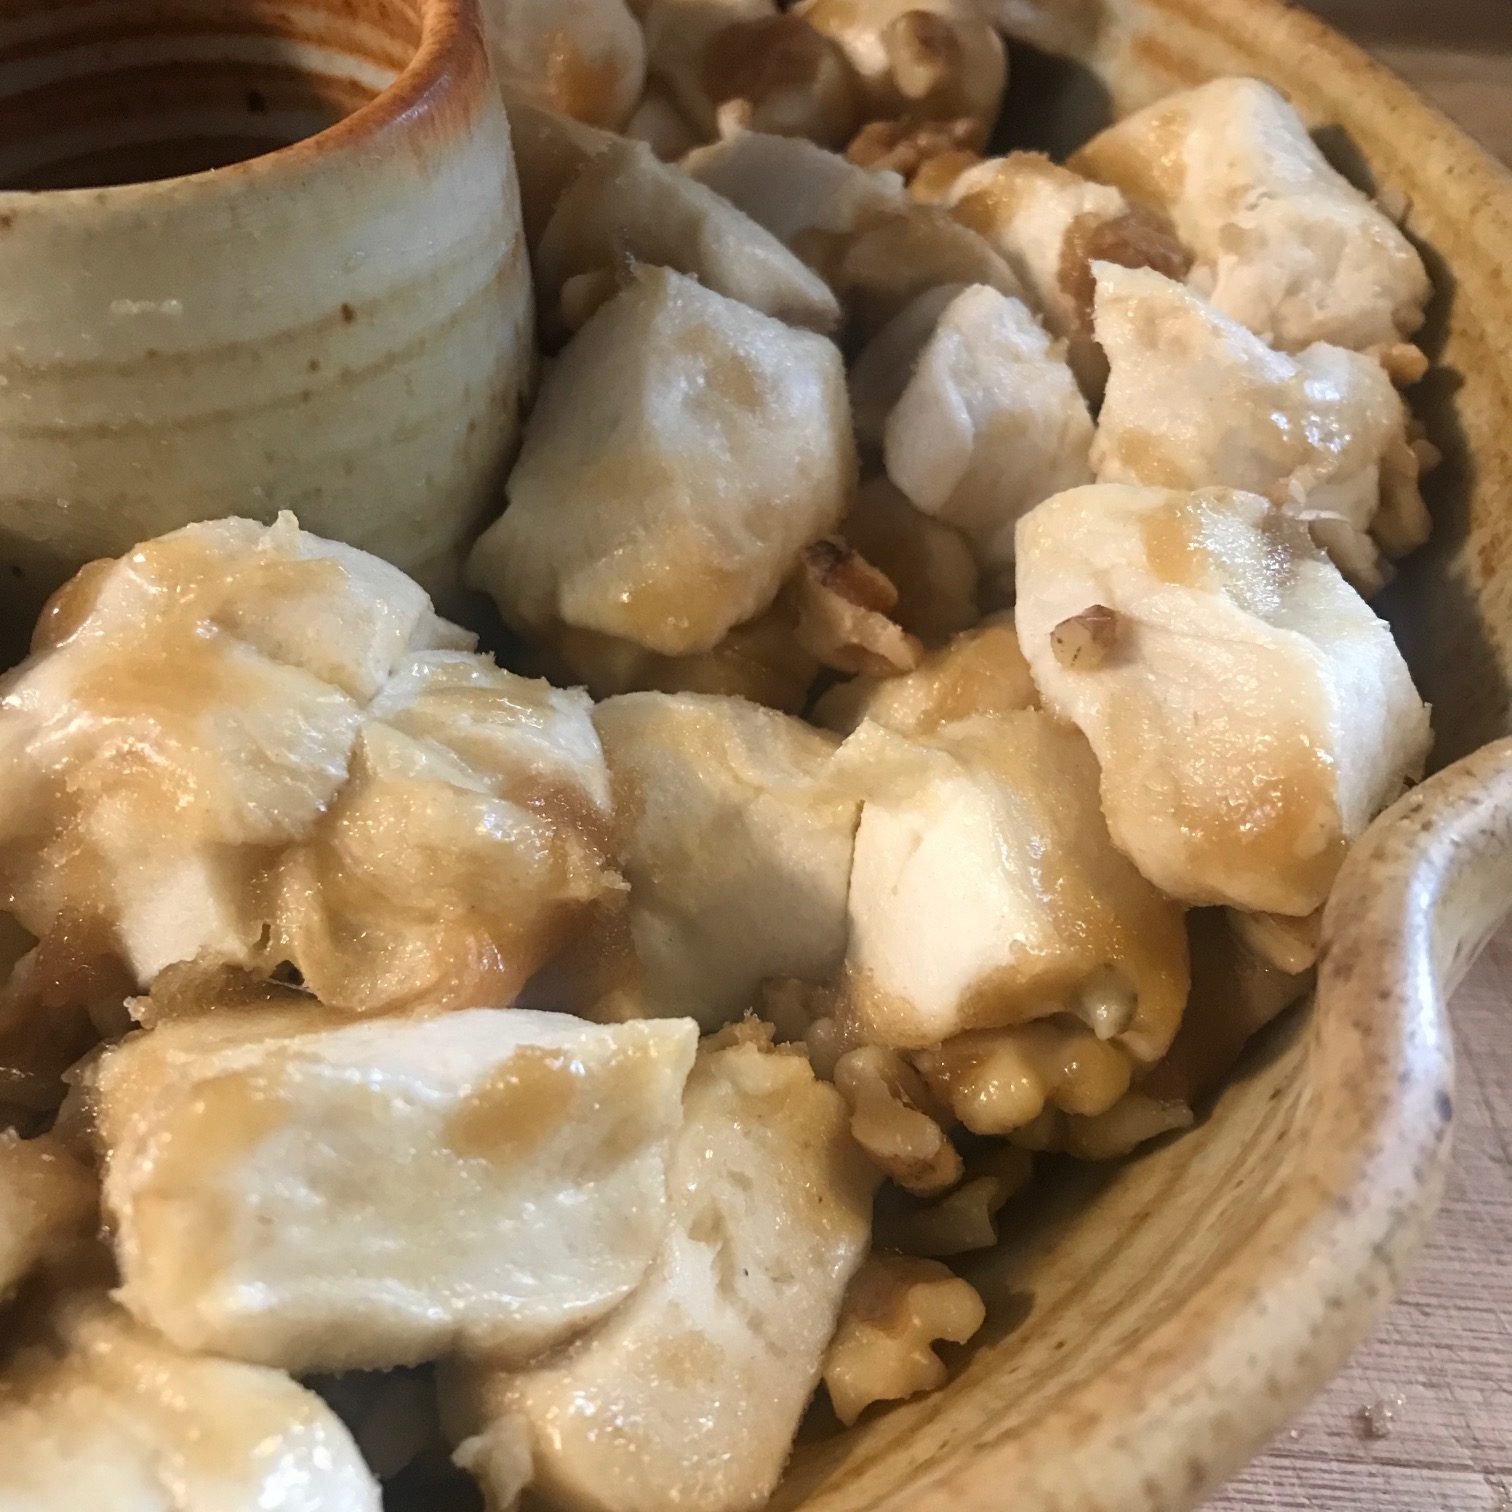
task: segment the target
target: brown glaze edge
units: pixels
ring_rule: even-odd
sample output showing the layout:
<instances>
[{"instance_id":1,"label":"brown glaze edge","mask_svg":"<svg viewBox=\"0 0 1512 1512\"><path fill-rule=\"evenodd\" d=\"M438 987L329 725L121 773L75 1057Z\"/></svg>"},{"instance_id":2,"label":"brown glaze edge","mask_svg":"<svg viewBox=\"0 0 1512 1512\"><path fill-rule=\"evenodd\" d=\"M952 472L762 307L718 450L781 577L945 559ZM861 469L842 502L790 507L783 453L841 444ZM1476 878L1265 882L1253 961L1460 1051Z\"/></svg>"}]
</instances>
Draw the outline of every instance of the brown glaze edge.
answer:
<instances>
[{"instance_id":1,"label":"brown glaze edge","mask_svg":"<svg viewBox=\"0 0 1512 1512\"><path fill-rule=\"evenodd\" d=\"M338 155L392 151L390 138L425 121L434 121L451 112L469 119L476 90L493 85L478 0L419 0L420 39L413 57L390 86L348 115L314 135L227 166L168 178L84 188L0 191L0 217L23 210L33 214L45 206L65 207L85 203L93 207L137 205L148 197L194 190L218 191L269 175L327 165Z\"/></svg>"}]
</instances>

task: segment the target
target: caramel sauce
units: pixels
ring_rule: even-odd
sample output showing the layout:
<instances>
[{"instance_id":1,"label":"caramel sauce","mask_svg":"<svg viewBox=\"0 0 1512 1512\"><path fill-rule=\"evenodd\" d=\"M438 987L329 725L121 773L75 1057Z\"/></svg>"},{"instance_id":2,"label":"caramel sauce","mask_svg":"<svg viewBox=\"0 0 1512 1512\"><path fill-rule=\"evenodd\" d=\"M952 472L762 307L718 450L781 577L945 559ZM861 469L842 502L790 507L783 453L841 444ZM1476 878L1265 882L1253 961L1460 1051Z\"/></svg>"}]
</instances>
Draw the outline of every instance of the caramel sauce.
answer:
<instances>
[{"instance_id":1,"label":"caramel sauce","mask_svg":"<svg viewBox=\"0 0 1512 1512\"><path fill-rule=\"evenodd\" d=\"M750 412L758 411L765 402L764 388L759 370L708 323L699 322L690 325L680 333L673 353L674 359L690 358L702 370L689 376L709 390L709 397L722 411L729 407Z\"/></svg>"},{"instance_id":2,"label":"caramel sauce","mask_svg":"<svg viewBox=\"0 0 1512 1512\"><path fill-rule=\"evenodd\" d=\"M557 29L547 34L545 40L547 51L543 81L545 95L559 112L580 121L607 128L613 128L616 97L622 78L622 69L611 57L599 62L589 61L569 30Z\"/></svg>"},{"instance_id":3,"label":"caramel sauce","mask_svg":"<svg viewBox=\"0 0 1512 1512\"><path fill-rule=\"evenodd\" d=\"M1187 110L1179 103L1147 110L1101 133L1071 156L1067 166L1078 172L1121 188L1133 198L1164 208L1175 204L1184 192L1186 179L1185 147L1192 127Z\"/></svg>"},{"instance_id":4,"label":"caramel sauce","mask_svg":"<svg viewBox=\"0 0 1512 1512\"><path fill-rule=\"evenodd\" d=\"M1102 261L1133 269L1148 267L1176 281L1184 281L1193 261L1164 220L1144 207L1138 207L1110 219L1089 211L1073 218L1063 241L1057 274L1057 283L1076 310L1077 329L1085 335L1091 332L1096 287L1092 263Z\"/></svg>"},{"instance_id":5,"label":"caramel sauce","mask_svg":"<svg viewBox=\"0 0 1512 1512\"><path fill-rule=\"evenodd\" d=\"M86 563L71 579L56 590L43 607L32 636L31 652L38 654L58 646L78 631L95 609L105 580L115 563L114 559L105 558Z\"/></svg>"},{"instance_id":6,"label":"caramel sauce","mask_svg":"<svg viewBox=\"0 0 1512 1512\"><path fill-rule=\"evenodd\" d=\"M730 100L760 101L783 89L812 87L832 45L803 18L789 13L730 24L714 32L704 48L701 61L701 76L705 92L715 105Z\"/></svg>"},{"instance_id":7,"label":"caramel sauce","mask_svg":"<svg viewBox=\"0 0 1512 1512\"><path fill-rule=\"evenodd\" d=\"M229 1280L227 1272L241 1243L233 1233L238 1202L226 1189L238 1187L234 1168L249 1159L258 1146L292 1119L291 1107L276 1078L261 1072L231 1072L200 1083L167 1123L155 1119L150 1111L144 1114L153 1130L150 1178L136 1190L131 1201L132 1247L150 1268L172 1265L176 1285L189 1295L216 1296ZM169 1085L157 1087L154 1102L172 1093ZM123 1140L114 1138L111 1146L119 1153ZM171 1068L164 1068L164 1080L172 1076Z\"/></svg>"},{"instance_id":8,"label":"caramel sauce","mask_svg":"<svg viewBox=\"0 0 1512 1512\"><path fill-rule=\"evenodd\" d=\"M1120 467L1125 475L1144 485L1177 489L1189 487L1193 480L1181 454L1166 437L1156 432L1133 427L1127 427L1117 431L1108 450L1107 459ZM1158 528L1154 533L1159 542L1162 563L1171 570L1180 570L1185 558L1175 538L1176 532ZM1157 575L1168 581L1180 581L1164 577L1164 571L1157 569Z\"/></svg>"},{"instance_id":9,"label":"caramel sauce","mask_svg":"<svg viewBox=\"0 0 1512 1512\"><path fill-rule=\"evenodd\" d=\"M586 1069L567 1052L526 1046L491 1071L448 1118L444 1136L449 1146L464 1158L478 1158L505 1165L527 1157L574 1117L578 1098L585 1085Z\"/></svg>"}]
</instances>

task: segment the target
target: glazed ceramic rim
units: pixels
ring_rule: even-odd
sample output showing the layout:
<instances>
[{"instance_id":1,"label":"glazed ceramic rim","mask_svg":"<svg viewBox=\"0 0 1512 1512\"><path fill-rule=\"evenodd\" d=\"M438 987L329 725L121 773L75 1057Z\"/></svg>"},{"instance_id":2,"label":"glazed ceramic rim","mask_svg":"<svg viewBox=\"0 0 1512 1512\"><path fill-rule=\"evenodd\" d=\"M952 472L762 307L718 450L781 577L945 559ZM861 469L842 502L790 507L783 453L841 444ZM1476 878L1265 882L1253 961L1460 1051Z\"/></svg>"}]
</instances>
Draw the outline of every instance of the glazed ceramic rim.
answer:
<instances>
[{"instance_id":1,"label":"glazed ceramic rim","mask_svg":"<svg viewBox=\"0 0 1512 1512\"><path fill-rule=\"evenodd\" d=\"M879 1508L924 1512L986 1512L1022 1495L1028 1508L1119 1512L1193 1505L1248 1462L1337 1371L1389 1304L1436 1213L1448 1164L1454 1063L1446 1006L1449 993L1501 917L1512 890L1512 738L1488 745L1425 782L1375 823L1347 860L1326 910L1318 992L1308 1028L1318 1071L1287 1138L1305 1142L1299 1170L1244 1245L1094 1382L1072 1389L1040 1417L949 1462L946 1454L916 1468L912 1487L882 1498ZM1340 78L1389 107L1414 153L1433 145L1454 164L1445 193L1512 229L1512 177L1463 132L1392 73L1316 17L1275 0L1137 0L1143 10L1167 13L1258 56L1311 49ZM1455 894L1479 867L1506 874L1478 907ZM1472 919L1463 939L1445 943L1449 898Z\"/></svg>"},{"instance_id":2,"label":"glazed ceramic rim","mask_svg":"<svg viewBox=\"0 0 1512 1512\"><path fill-rule=\"evenodd\" d=\"M49 204L64 207L88 202L92 208L122 207L158 194L215 191L269 174L329 166L336 156L385 150L392 135L437 114L449 98L482 83L492 84L478 0L414 0L420 28L416 51L392 83L355 110L316 133L280 147L218 167L187 174L122 183L61 189L0 190L0 213L25 208L32 213Z\"/></svg>"}]
</instances>

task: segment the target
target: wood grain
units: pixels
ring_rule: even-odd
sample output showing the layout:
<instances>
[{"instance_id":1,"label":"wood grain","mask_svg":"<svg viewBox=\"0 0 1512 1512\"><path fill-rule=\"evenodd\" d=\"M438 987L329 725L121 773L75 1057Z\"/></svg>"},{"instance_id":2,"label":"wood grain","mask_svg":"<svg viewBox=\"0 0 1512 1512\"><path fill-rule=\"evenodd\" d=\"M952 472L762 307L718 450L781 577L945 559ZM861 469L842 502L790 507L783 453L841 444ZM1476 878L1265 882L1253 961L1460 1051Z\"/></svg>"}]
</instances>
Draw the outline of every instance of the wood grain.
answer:
<instances>
[{"instance_id":1,"label":"wood grain","mask_svg":"<svg viewBox=\"0 0 1512 1512\"><path fill-rule=\"evenodd\" d=\"M1458 1084L1454 1169L1438 1227L1406 1291L1371 1339L1306 1416L1212 1503L1212 1512L1512 1512L1512 934L1510 927L1493 943L1453 1001ZM1512 0L1315 0L1313 7L1378 55L1504 159L1512 163Z\"/></svg>"}]
</instances>

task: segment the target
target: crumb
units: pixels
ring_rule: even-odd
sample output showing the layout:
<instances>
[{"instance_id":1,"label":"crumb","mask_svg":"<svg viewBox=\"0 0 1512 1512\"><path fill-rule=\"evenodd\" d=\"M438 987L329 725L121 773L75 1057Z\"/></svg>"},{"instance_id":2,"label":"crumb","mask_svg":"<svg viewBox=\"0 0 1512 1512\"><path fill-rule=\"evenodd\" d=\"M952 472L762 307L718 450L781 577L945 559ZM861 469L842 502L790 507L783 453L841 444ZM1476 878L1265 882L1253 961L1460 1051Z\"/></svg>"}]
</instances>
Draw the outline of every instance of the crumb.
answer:
<instances>
[{"instance_id":1,"label":"crumb","mask_svg":"<svg viewBox=\"0 0 1512 1512\"><path fill-rule=\"evenodd\" d=\"M1391 1435L1395 1418L1405 1404L1402 1395L1394 1395L1387 1397L1382 1397L1361 1406L1356 1413L1357 1430L1360 1437L1369 1440L1383 1440Z\"/></svg>"}]
</instances>

